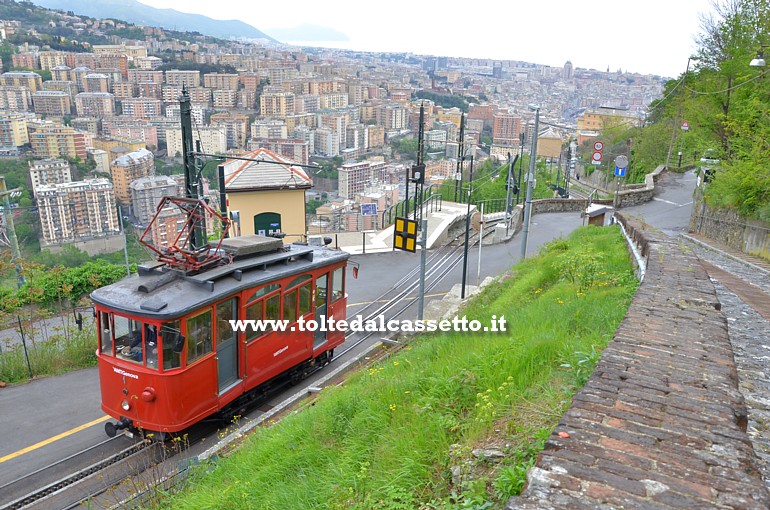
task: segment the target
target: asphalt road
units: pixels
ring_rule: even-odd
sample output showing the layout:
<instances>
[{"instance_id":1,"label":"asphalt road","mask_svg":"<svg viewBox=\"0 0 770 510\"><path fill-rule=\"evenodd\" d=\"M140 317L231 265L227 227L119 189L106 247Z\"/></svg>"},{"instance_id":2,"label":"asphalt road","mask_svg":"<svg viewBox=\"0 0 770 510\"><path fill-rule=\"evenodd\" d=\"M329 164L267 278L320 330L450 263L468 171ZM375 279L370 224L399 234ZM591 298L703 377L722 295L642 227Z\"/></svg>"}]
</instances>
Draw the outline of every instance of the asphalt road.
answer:
<instances>
[{"instance_id":1,"label":"asphalt road","mask_svg":"<svg viewBox=\"0 0 770 510\"><path fill-rule=\"evenodd\" d=\"M103 428L106 418L101 409L96 369L87 369L0 390L0 488L11 480L37 470L106 439ZM367 303L377 299L419 263L419 255L405 252L389 252L354 256L350 259L360 264L359 278L354 279L348 266L348 317L354 315ZM637 216L668 234L673 234L686 229L691 208L691 196L695 181L694 174L666 174L662 179L659 193L652 202L622 211ZM505 272L519 261L521 233L506 243L482 248L481 276L477 278L478 247L470 250L468 264L468 283L474 285L487 276L494 276ZM533 215L527 255L533 255L544 243L567 234L584 223L577 212ZM462 268L459 264L440 285L429 292L436 299L461 280ZM411 306L401 318L416 318L416 306ZM114 449L126 445L119 439Z\"/></svg>"}]
</instances>

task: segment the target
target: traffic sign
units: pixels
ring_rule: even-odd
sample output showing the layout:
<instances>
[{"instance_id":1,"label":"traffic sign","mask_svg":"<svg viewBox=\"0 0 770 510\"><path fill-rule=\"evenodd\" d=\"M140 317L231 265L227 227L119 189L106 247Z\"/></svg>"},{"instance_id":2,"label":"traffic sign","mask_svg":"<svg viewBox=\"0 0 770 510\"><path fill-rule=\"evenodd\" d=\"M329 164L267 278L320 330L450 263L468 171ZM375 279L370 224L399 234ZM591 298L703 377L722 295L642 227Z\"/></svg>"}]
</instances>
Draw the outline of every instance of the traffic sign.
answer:
<instances>
[{"instance_id":1,"label":"traffic sign","mask_svg":"<svg viewBox=\"0 0 770 510\"><path fill-rule=\"evenodd\" d=\"M625 177L626 173L626 167L620 167L616 166L614 175L618 177Z\"/></svg>"},{"instance_id":2,"label":"traffic sign","mask_svg":"<svg viewBox=\"0 0 770 510\"><path fill-rule=\"evenodd\" d=\"M602 151L604 146L603 142L599 141L596 141L593 145L595 151L601 152Z\"/></svg>"},{"instance_id":3,"label":"traffic sign","mask_svg":"<svg viewBox=\"0 0 770 510\"><path fill-rule=\"evenodd\" d=\"M689 130L689 125L688 121L684 120L681 126L681 128L684 132L685 131Z\"/></svg>"},{"instance_id":4,"label":"traffic sign","mask_svg":"<svg viewBox=\"0 0 770 510\"><path fill-rule=\"evenodd\" d=\"M616 167L623 169L627 168L629 163L628 157L624 155L620 155L615 158L615 161Z\"/></svg>"},{"instance_id":5,"label":"traffic sign","mask_svg":"<svg viewBox=\"0 0 770 510\"><path fill-rule=\"evenodd\" d=\"M592 160L598 162L600 162L602 159L602 153L598 151L596 151L592 153Z\"/></svg>"}]
</instances>

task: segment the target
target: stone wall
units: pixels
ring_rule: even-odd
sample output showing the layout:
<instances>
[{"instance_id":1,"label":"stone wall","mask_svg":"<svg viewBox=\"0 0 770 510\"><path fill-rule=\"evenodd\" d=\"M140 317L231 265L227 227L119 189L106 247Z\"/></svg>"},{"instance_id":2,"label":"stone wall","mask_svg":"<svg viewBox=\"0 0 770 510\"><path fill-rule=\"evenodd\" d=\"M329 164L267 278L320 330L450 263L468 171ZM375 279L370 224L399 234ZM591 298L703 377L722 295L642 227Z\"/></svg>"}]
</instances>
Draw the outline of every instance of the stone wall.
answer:
<instances>
[{"instance_id":1,"label":"stone wall","mask_svg":"<svg viewBox=\"0 0 770 510\"><path fill-rule=\"evenodd\" d=\"M747 410L740 391L725 316L720 310L714 286L695 255L681 248L677 241L647 229L643 222L617 215L647 260L647 272L625 316L586 385L575 395L573 402L549 438L535 466L529 471L524 493L508 501L505 509L594 509L599 508L692 509L717 508L770 509L770 496L754 463L754 452L746 432Z\"/></svg>"},{"instance_id":2,"label":"stone wall","mask_svg":"<svg viewBox=\"0 0 770 510\"><path fill-rule=\"evenodd\" d=\"M695 194L693 207L689 227L690 232L695 232L740 251L770 260L770 223L744 218L734 211L729 209L715 208L706 205L699 187Z\"/></svg>"}]
</instances>

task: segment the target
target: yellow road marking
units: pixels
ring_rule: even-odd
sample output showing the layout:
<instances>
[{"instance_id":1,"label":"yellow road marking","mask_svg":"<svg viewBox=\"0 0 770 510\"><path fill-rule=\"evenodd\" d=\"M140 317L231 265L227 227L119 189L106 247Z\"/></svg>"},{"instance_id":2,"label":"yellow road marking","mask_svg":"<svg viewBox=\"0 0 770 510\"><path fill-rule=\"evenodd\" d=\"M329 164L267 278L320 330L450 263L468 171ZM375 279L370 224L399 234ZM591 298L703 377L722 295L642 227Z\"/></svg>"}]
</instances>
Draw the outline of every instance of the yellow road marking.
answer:
<instances>
[{"instance_id":1,"label":"yellow road marking","mask_svg":"<svg viewBox=\"0 0 770 510\"><path fill-rule=\"evenodd\" d=\"M0 458L0 463L10 460L22 455L30 452L54 442L58 440L76 433L99 423L106 421L112 417L105 415L100 418L74 428L35 444Z\"/></svg>"},{"instance_id":2,"label":"yellow road marking","mask_svg":"<svg viewBox=\"0 0 770 510\"><path fill-rule=\"evenodd\" d=\"M368 305L374 303L386 303L391 300L385 300L381 300L348 304L347 307L351 307ZM443 296L447 294L447 292L441 292L443 293L438 293L425 295L426 298ZM417 297L410 297L402 299L404 301L413 300Z\"/></svg>"}]
</instances>

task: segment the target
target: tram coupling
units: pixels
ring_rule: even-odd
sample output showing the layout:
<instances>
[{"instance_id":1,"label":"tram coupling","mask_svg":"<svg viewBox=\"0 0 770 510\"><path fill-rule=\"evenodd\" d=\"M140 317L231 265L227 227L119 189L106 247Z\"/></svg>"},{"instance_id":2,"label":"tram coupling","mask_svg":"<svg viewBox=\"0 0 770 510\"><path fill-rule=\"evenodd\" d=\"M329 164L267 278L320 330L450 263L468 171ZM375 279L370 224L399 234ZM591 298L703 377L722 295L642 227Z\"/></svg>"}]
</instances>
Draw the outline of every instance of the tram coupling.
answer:
<instances>
[{"instance_id":1,"label":"tram coupling","mask_svg":"<svg viewBox=\"0 0 770 510\"><path fill-rule=\"evenodd\" d=\"M119 421L115 423L109 422L109 421L105 423L105 430L106 434L110 437L115 437L118 431L125 429L130 428L132 424L132 420L126 417L122 417Z\"/></svg>"}]
</instances>

